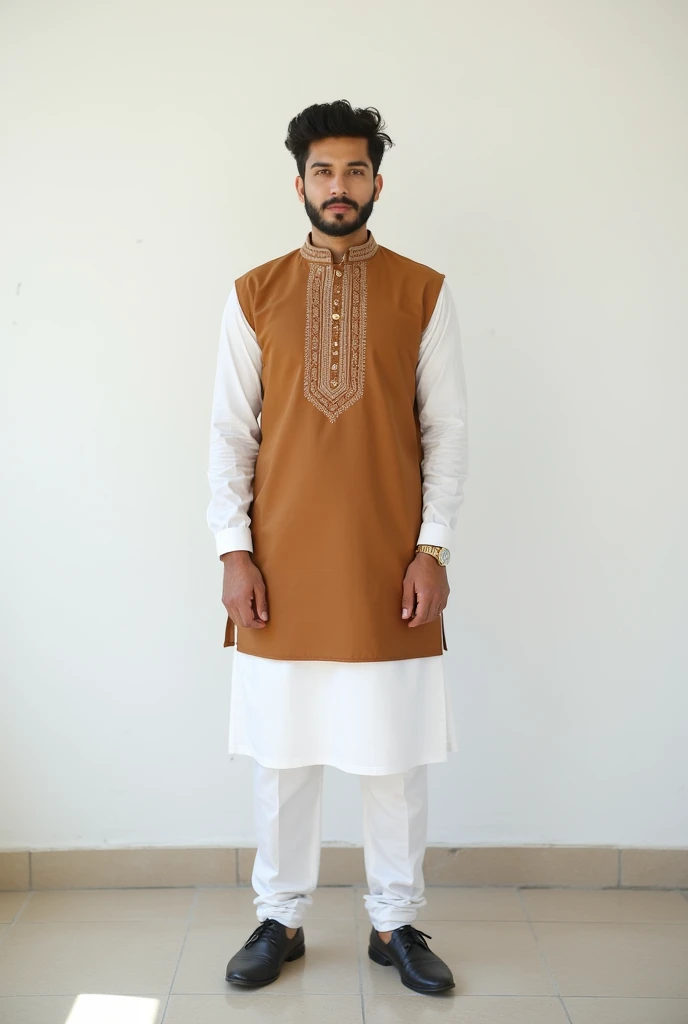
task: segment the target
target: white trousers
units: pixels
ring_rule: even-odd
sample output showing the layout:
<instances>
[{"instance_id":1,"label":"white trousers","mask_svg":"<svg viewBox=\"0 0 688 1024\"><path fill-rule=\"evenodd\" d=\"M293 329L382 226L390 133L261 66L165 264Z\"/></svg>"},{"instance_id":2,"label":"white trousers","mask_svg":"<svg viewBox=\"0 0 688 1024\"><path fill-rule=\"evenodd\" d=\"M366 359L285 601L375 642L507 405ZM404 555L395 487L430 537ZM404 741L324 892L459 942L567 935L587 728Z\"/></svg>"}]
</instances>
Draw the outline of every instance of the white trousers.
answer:
<instances>
[{"instance_id":1,"label":"white trousers","mask_svg":"<svg viewBox=\"0 0 688 1024\"><path fill-rule=\"evenodd\" d=\"M317 886L320 866L323 775L323 764L283 769L265 767L254 759L254 813L258 844L252 875L252 885L258 896L254 900L259 922L272 918L291 928L299 927L313 901L311 894ZM418 910L426 904L422 866L427 840L427 764L421 764L398 774L360 775L363 810L364 860L369 892L363 898L372 926L379 931L389 931L414 920Z\"/></svg>"}]
</instances>

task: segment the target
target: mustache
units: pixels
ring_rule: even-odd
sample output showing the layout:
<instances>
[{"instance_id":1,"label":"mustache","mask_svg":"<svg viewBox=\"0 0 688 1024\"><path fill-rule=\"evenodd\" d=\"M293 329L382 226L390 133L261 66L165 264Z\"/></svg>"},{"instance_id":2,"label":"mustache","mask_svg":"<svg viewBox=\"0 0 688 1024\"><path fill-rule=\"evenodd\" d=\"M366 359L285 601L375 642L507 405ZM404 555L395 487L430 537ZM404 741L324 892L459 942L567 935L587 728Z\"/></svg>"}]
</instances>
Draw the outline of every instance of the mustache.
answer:
<instances>
[{"instance_id":1,"label":"mustache","mask_svg":"<svg viewBox=\"0 0 688 1024\"><path fill-rule=\"evenodd\" d=\"M323 209L326 209L333 205L345 205L349 206L354 209L358 209L358 204L344 199L335 199L323 204Z\"/></svg>"}]
</instances>

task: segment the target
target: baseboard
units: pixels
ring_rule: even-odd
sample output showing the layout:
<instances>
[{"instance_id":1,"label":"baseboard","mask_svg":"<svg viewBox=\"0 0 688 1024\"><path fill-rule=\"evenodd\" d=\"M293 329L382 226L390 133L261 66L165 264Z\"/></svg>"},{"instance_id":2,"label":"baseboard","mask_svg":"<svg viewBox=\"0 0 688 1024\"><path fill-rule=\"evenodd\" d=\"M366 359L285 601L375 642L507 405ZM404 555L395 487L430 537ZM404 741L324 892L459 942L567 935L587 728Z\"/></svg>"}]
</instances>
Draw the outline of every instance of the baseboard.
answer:
<instances>
[{"instance_id":1,"label":"baseboard","mask_svg":"<svg viewBox=\"0 0 688 1024\"><path fill-rule=\"evenodd\" d=\"M427 846L424 862L424 878L428 885L688 889L688 849L541 846L513 847L453 847ZM88 888L184 887L250 885L255 848L155 848L144 848L0 852L0 891ZM319 885L351 885L367 883L361 846L322 846Z\"/></svg>"}]
</instances>

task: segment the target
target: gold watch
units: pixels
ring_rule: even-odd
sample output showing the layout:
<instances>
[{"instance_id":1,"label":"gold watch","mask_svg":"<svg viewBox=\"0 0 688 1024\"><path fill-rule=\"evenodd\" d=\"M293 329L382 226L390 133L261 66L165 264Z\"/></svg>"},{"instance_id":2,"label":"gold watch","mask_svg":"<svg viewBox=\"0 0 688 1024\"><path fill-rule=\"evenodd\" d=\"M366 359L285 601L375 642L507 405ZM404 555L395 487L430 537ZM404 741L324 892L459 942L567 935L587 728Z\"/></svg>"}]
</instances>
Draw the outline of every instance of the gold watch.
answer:
<instances>
[{"instance_id":1,"label":"gold watch","mask_svg":"<svg viewBox=\"0 0 688 1024\"><path fill-rule=\"evenodd\" d=\"M423 544L418 544L416 547L416 552L424 552L434 557L440 566L446 566L450 560L450 554L449 549L445 547Z\"/></svg>"}]
</instances>

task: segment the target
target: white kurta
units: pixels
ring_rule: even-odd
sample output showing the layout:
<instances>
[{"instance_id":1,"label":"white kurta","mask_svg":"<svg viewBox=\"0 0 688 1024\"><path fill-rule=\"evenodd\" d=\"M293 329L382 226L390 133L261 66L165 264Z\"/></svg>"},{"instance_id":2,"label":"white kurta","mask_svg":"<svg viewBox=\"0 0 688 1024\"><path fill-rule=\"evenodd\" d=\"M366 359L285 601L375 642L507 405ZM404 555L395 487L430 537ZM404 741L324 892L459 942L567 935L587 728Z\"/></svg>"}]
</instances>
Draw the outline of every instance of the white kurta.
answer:
<instances>
[{"instance_id":1,"label":"white kurta","mask_svg":"<svg viewBox=\"0 0 688 1024\"><path fill-rule=\"evenodd\" d=\"M355 774L393 774L417 765L445 761L448 751L458 750L450 693L443 671L443 656L385 662L276 661L234 651L228 751L252 756L265 767L282 768L325 763Z\"/></svg>"},{"instance_id":2,"label":"white kurta","mask_svg":"<svg viewBox=\"0 0 688 1024\"><path fill-rule=\"evenodd\" d=\"M444 671L444 656L381 662L282 661L245 654L234 650L228 751L251 756L267 767L284 768L326 763L355 774L392 774L417 765L447 760L447 752L458 750L450 692ZM255 463L261 438L262 354L256 336L244 316L233 287L226 304L222 320L212 411L209 477L212 493L207 522L215 536L218 556L232 550L253 550L249 516ZM418 542L452 548L468 467L466 391L458 323L452 297L445 280L420 345L415 378L422 446L423 512Z\"/></svg>"}]
</instances>

